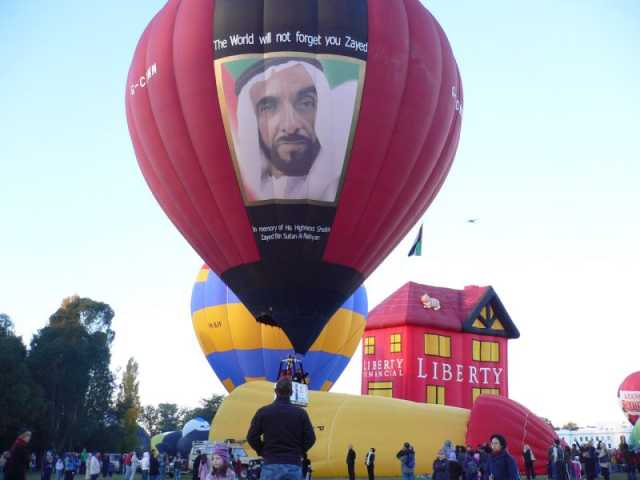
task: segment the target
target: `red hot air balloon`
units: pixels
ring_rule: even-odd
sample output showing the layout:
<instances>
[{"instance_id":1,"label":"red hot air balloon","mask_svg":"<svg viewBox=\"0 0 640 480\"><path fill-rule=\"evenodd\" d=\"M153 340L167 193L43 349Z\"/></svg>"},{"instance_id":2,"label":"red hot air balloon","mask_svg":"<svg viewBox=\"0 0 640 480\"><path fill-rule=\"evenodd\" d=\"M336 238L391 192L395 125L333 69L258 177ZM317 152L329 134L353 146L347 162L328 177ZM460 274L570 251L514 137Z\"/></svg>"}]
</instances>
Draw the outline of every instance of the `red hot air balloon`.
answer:
<instances>
[{"instance_id":1,"label":"red hot air balloon","mask_svg":"<svg viewBox=\"0 0 640 480\"><path fill-rule=\"evenodd\" d=\"M167 215L205 261L237 295L259 321L282 327L298 353L306 352L333 313L354 292L423 214L443 183L451 165L459 140L463 94L458 69L446 36L431 14L415 0L170 0L145 29L132 59L126 91L127 120L138 162L150 188Z\"/></svg>"},{"instance_id":2,"label":"red hot air balloon","mask_svg":"<svg viewBox=\"0 0 640 480\"><path fill-rule=\"evenodd\" d=\"M640 415L640 371L628 375L618 388L618 397L622 410L632 425L635 425Z\"/></svg>"},{"instance_id":3,"label":"red hot air balloon","mask_svg":"<svg viewBox=\"0 0 640 480\"><path fill-rule=\"evenodd\" d=\"M505 397L493 395L481 395L476 400L471 410L466 439L466 444L474 446L490 442L490 437L494 434L501 434L506 438L509 451L518 463L520 471L525 471L523 455L524 445L529 445L536 459L535 466L537 475L547 473L548 455L548 449L558 437L553 428L522 405Z\"/></svg>"}]
</instances>

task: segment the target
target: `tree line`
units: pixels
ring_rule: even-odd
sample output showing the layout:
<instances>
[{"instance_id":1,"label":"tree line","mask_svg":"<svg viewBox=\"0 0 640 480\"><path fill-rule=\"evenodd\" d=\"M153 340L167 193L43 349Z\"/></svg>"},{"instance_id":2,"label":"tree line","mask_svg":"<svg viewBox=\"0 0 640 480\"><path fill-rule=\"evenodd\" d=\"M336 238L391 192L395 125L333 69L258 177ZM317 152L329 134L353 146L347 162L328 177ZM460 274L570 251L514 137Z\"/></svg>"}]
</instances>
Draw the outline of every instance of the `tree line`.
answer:
<instances>
[{"instance_id":1,"label":"tree line","mask_svg":"<svg viewBox=\"0 0 640 480\"><path fill-rule=\"evenodd\" d=\"M28 348L21 337L16 335L12 319L6 314L0 314L0 450L8 448L12 444L19 429L28 428L33 431L33 448L40 451L50 448L60 451L78 451L83 448L95 451L130 451L138 445L139 424L151 435L162 432L180 429L185 422L198 415L210 422L224 397L216 395L204 400L195 408L186 408L170 403L142 406L139 397L138 365L133 358L129 359L118 383L111 369L111 347L115 338L112 323L115 313L108 304L87 298L73 296L64 299L60 307L49 318L45 326L34 334Z\"/></svg>"}]
</instances>

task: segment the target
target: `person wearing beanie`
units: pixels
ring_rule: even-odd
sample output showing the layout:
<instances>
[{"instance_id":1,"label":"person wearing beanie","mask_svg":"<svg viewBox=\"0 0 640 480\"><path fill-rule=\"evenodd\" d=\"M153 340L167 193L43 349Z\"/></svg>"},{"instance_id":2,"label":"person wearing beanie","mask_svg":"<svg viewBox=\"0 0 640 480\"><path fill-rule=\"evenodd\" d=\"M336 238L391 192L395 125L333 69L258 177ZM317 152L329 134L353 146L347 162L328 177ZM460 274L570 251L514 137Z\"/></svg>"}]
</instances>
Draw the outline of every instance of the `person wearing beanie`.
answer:
<instances>
[{"instance_id":1,"label":"person wearing beanie","mask_svg":"<svg viewBox=\"0 0 640 480\"><path fill-rule=\"evenodd\" d=\"M27 473L30 462L30 454L27 447L31 439L31 432L26 429L22 429L10 450L9 457L5 466L5 480L26 480Z\"/></svg>"},{"instance_id":2,"label":"person wearing beanie","mask_svg":"<svg viewBox=\"0 0 640 480\"><path fill-rule=\"evenodd\" d=\"M289 378L281 378L277 383L275 388L276 398L274 402L259 409L253 417L247 436L247 440L252 448L264 459L261 475L261 480L272 480L284 478L301 478L302 472L301 466L304 455L314 445L316 438L307 412L302 408L291 403L292 383Z\"/></svg>"},{"instance_id":3,"label":"person wearing beanie","mask_svg":"<svg viewBox=\"0 0 640 480\"><path fill-rule=\"evenodd\" d=\"M514 459L508 452L506 438L500 434L495 434L491 436L491 446L492 452L489 458L488 464L489 478L492 480L519 480L518 468Z\"/></svg>"},{"instance_id":4,"label":"person wearing beanie","mask_svg":"<svg viewBox=\"0 0 640 480\"><path fill-rule=\"evenodd\" d=\"M223 444L215 444L213 451L211 466L207 475L206 480L235 480L236 476L230 464L229 453L228 447Z\"/></svg>"}]
</instances>

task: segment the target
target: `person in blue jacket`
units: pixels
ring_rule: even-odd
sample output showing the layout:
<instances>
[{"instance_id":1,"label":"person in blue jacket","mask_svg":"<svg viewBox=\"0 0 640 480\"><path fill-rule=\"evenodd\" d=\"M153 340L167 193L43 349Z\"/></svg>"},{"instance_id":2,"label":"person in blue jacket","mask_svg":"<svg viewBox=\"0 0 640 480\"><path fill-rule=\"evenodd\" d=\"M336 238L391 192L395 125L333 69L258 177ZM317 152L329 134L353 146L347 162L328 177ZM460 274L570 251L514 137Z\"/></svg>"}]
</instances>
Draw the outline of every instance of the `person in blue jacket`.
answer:
<instances>
[{"instance_id":1,"label":"person in blue jacket","mask_svg":"<svg viewBox=\"0 0 640 480\"><path fill-rule=\"evenodd\" d=\"M517 466L515 460L507 451L507 443L505 437L499 434L495 434L491 436L491 449L492 451L488 461L488 470L490 480L520 480Z\"/></svg>"}]
</instances>

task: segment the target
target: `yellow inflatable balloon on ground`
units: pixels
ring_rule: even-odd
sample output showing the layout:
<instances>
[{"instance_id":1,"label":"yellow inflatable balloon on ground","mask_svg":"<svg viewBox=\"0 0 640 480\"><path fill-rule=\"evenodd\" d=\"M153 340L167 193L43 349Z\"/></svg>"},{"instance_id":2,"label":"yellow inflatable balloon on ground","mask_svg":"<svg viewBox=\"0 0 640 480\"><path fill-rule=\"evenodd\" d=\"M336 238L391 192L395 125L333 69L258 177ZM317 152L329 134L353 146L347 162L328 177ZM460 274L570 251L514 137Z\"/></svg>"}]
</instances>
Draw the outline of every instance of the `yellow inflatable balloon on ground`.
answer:
<instances>
[{"instance_id":1,"label":"yellow inflatable balloon on ground","mask_svg":"<svg viewBox=\"0 0 640 480\"><path fill-rule=\"evenodd\" d=\"M257 322L253 316L221 279L205 265L200 271L193 289L191 307L193 326L202 350L215 373L229 392L239 385L256 380L276 380L281 359L294 354L292 345L283 330ZM306 354L298 357L302 359L305 371L309 373L309 389L328 391L346 367L359 344L365 327L367 312L367 297L364 287L360 287L331 318Z\"/></svg>"},{"instance_id":2,"label":"yellow inflatable balloon on ground","mask_svg":"<svg viewBox=\"0 0 640 480\"><path fill-rule=\"evenodd\" d=\"M396 457L404 442L410 442L416 449L416 474L431 472L432 463L445 440L451 440L454 445L464 444L470 412L461 408L424 404L389 398L340 394L321 392L310 392L308 411L317 439L309 455L315 477L345 477L347 473L345 461L348 445L352 444L357 453L356 476L366 476L364 461L366 452L372 447L376 449L376 476L400 476L400 464ZM267 382L251 382L236 388L224 401L213 420L209 440L245 439L252 417L258 408L272 402L274 397L274 384ZM250 455L255 455L247 443L246 448Z\"/></svg>"}]
</instances>

